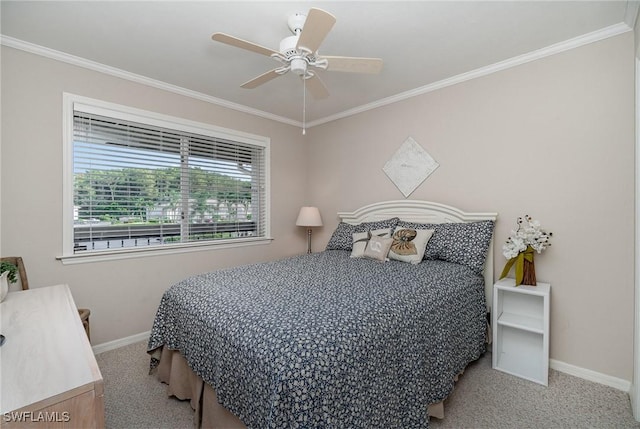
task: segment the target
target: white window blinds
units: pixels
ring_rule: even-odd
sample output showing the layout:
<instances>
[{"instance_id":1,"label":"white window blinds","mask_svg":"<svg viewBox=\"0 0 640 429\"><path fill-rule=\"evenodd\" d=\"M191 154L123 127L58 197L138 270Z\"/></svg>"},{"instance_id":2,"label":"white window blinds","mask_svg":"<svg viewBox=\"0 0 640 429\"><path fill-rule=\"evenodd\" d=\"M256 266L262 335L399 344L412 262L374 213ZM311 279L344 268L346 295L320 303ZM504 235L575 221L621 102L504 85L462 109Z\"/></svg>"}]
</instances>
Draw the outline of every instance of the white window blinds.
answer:
<instances>
[{"instance_id":1,"label":"white window blinds","mask_svg":"<svg viewBox=\"0 0 640 429\"><path fill-rule=\"evenodd\" d=\"M241 240L266 236L266 183L265 146L163 127L74 110L73 125L73 179L74 253L147 246L163 246L200 241Z\"/></svg>"}]
</instances>

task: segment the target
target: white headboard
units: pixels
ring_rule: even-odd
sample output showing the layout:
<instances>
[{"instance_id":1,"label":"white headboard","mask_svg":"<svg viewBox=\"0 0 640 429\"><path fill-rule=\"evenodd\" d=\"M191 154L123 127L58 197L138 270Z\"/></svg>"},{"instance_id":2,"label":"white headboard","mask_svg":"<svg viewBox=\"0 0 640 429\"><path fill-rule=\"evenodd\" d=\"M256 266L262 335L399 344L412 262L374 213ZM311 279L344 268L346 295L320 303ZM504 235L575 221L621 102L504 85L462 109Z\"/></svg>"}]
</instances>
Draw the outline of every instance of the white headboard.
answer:
<instances>
[{"instance_id":1,"label":"white headboard","mask_svg":"<svg viewBox=\"0 0 640 429\"><path fill-rule=\"evenodd\" d=\"M340 219L344 223L355 224L397 217L404 221L426 223L463 223L497 219L497 213L477 213L466 212L453 207L438 203L416 200L390 200L371 204L360 208L352 212L337 212ZM484 272L486 304L489 309L492 302L492 292L494 280L493 253L494 237L492 237L485 262Z\"/></svg>"}]
</instances>

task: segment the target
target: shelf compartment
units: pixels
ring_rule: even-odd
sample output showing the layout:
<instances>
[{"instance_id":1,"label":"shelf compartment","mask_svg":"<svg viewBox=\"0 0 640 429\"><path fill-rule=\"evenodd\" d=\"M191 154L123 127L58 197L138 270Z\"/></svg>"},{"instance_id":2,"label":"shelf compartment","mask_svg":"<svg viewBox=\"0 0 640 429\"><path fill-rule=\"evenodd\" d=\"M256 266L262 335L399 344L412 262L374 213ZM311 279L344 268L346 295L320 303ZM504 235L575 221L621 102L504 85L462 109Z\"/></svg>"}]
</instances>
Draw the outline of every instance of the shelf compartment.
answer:
<instances>
[{"instance_id":1,"label":"shelf compartment","mask_svg":"<svg viewBox=\"0 0 640 429\"><path fill-rule=\"evenodd\" d=\"M494 368L501 371L547 386L547 381L548 368L544 366L547 361L543 355L543 336L535 333L503 325L500 329L498 343L500 346L495 349L496 356L493 357L495 362Z\"/></svg>"}]
</instances>

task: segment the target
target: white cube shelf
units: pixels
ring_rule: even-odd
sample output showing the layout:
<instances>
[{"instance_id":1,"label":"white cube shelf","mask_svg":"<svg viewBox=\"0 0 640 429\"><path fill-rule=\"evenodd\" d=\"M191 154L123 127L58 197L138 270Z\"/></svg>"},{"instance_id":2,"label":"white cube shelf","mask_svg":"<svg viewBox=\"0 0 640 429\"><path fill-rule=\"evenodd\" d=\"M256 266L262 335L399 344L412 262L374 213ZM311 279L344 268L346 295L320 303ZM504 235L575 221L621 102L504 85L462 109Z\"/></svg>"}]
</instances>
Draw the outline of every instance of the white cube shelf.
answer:
<instances>
[{"instance_id":1,"label":"white cube shelf","mask_svg":"<svg viewBox=\"0 0 640 429\"><path fill-rule=\"evenodd\" d=\"M515 287L515 279L505 278L494 284L492 321L493 335L492 366L496 369L546 386L548 385L549 338L550 284L538 282L536 286L523 285Z\"/></svg>"}]
</instances>

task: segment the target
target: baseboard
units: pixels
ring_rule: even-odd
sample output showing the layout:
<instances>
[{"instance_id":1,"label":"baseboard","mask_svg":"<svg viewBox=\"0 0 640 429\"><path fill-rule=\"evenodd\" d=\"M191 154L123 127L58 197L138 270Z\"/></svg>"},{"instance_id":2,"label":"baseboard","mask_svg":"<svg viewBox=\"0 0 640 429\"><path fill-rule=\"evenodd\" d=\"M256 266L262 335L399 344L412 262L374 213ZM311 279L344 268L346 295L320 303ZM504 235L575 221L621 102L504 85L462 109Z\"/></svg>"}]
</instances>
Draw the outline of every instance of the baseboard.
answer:
<instances>
[{"instance_id":1,"label":"baseboard","mask_svg":"<svg viewBox=\"0 0 640 429\"><path fill-rule=\"evenodd\" d=\"M97 345L92 347L95 356L96 355L108 351L123 347L127 345L146 340L150 337L150 331L146 331L138 334Z\"/></svg>"},{"instance_id":2,"label":"baseboard","mask_svg":"<svg viewBox=\"0 0 640 429\"><path fill-rule=\"evenodd\" d=\"M550 368L576 377L608 386L622 391L626 393L629 393L631 389L631 381L626 380L611 376L587 369L568 364L564 362L552 359L550 359L549 364Z\"/></svg>"}]
</instances>

